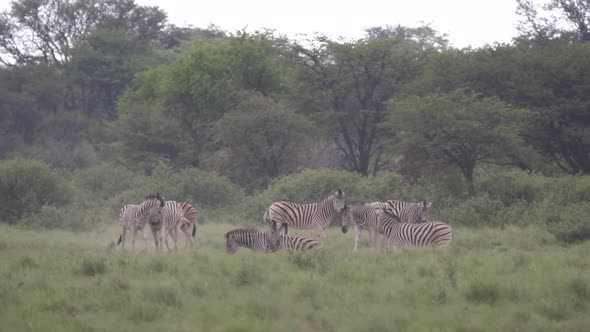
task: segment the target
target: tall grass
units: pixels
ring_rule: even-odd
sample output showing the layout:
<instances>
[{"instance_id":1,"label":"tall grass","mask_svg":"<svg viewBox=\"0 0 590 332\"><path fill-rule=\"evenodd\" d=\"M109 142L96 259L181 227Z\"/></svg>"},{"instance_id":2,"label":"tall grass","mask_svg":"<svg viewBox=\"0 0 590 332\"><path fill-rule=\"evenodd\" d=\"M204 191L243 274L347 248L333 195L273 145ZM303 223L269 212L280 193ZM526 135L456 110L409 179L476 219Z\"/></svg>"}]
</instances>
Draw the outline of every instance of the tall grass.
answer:
<instances>
[{"instance_id":1,"label":"tall grass","mask_svg":"<svg viewBox=\"0 0 590 332\"><path fill-rule=\"evenodd\" d=\"M301 331L382 331L400 330L485 331L494 330L517 331L587 331L590 321L590 264L587 259L590 242L564 246L543 229L534 227L508 227L502 230L455 227L456 242L452 247L439 249L425 248L384 255L367 248L366 234L357 253L352 252L353 234L342 234L338 229L329 229L327 247L320 252L265 254L240 249L234 256L224 253L224 233L235 226L224 224L206 224L198 229L198 249L177 254L155 252L151 241L148 252L109 250L109 246L118 235L119 229L113 226L96 233L45 232L25 231L6 226L0 227L0 330L13 331L57 330L62 331L157 331L263 331L278 330Z\"/></svg>"}]
</instances>

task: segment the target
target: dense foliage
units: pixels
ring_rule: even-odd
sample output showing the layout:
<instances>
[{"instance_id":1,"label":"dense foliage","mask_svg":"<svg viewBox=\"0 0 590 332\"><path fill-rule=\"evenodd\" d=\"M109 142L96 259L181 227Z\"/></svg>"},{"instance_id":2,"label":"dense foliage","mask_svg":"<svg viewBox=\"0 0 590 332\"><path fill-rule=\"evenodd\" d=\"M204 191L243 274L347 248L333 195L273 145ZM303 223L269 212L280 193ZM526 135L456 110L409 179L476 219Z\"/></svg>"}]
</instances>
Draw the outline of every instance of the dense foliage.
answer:
<instances>
[{"instance_id":1,"label":"dense foliage","mask_svg":"<svg viewBox=\"0 0 590 332\"><path fill-rule=\"evenodd\" d=\"M458 50L450 47L445 37L427 26L413 28L400 26L372 27L358 40L333 39L323 36L294 41L271 31L225 33L214 26L207 29L181 28L166 23L166 13L156 7L137 5L133 0L35 1L15 0L0 18L0 192L10 202L0 206L0 221L38 226L80 229L114 221L121 206L158 191L170 199L190 201L201 209L203 220L258 223L267 205L276 200L316 201L332 189L341 187L351 200L428 199L434 203L433 215L452 224L478 225L539 224L566 242L590 238L588 222L590 155L590 48L586 25L589 9L575 1L551 1L545 8L537 8L529 1L517 1L523 19L520 36L511 43ZM544 20L541 10L552 11L555 21Z\"/></svg>"}]
</instances>

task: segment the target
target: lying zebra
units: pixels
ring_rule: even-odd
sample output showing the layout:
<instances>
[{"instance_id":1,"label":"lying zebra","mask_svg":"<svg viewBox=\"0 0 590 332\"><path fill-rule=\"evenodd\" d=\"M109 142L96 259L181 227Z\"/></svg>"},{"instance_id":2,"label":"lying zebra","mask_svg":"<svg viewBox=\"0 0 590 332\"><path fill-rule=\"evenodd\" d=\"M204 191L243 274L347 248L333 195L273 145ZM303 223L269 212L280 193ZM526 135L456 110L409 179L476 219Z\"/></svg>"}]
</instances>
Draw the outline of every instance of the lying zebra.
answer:
<instances>
[{"instance_id":1,"label":"lying zebra","mask_svg":"<svg viewBox=\"0 0 590 332\"><path fill-rule=\"evenodd\" d=\"M262 251L268 253L279 251L301 251L320 248L320 243L315 240L298 236L282 234L274 235L269 234L273 231L262 232L252 229L235 229L225 234L226 242L226 252L232 254L236 252L240 246L255 251Z\"/></svg>"},{"instance_id":2,"label":"lying zebra","mask_svg":"<svg viewBox=\"0 0 590 332\"><path fill-rule=\"evenodd\" d=\"M388 243L395 250L419 246L448 246L453 240L453 233L451 228L448 224L440 222L426 222L417 224L413 223L402 223L394 221L388 218L384 217L384 212L380 209L376 209L378 216L377 231L384 236ZM388 246L384 247L386 251Z\"/></svg>"}]
</instances>

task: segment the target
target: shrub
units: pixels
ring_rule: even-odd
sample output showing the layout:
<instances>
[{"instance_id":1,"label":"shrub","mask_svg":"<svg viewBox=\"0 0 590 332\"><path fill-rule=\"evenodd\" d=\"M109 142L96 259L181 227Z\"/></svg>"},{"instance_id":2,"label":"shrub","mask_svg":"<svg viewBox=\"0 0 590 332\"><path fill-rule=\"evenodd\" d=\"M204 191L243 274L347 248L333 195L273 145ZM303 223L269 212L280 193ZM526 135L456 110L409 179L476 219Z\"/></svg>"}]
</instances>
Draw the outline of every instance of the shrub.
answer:
<instances>
[{"instance_id":1,"label":"shrub","mask_svg":"<svg viewBox=\"0 0 590 332\"><path fill-rule=\"evenodd\" d=\"M37 229L39 228L52 229L65 229L77 231L89 230L104 221L101 217L103 212L99 208L93 207L80 203L73 203L60 208L50 205L46 205L42 206L39 212L30 214L20 220L19 223L24 226ZM112 221L117 219L113 216Z\"/></svg>"},{"instance_id":2,"label":"shrub","mask_svg":"<svg viewBox=\"0 0 590 332\"><path fill-rule=\"evenodd\" d=\"M74 197L74 193L73 189L64 178L57 174L46 165L38 161L22 159L13 159L9 160L0 161L0 196L4 199L0 207L0 220L10 223L16 223L18 219L28 214L40 212L44 205L62 206L72 201Z\"/></svg>"},{"instance_id":3,"label":"shrub","mask_svg":"<svg viewBox=\"0 0 590 332\"><path fill-rule=\"evenodd\" d=\"M590 238L590 220L588 217L590 214L590 205L587 203L579 203L563 206L554 206L547 211L546 221L548 230L559 240L567 243L571 243L585 240Z\"/></svg>"},{"instance_id":4,"label":"shrub","mask_svg":"<svg viewBox=\"0 0 590 332\"><path fill-rule=\"evenodd\" d=\"M129 189L137 186L140 177L132 172L120 166L116 166L105 164L101 164L93 167L75 171L72 175L73 182L78 187L88 192L105 199Z\"/></svg>"}]
</instances>

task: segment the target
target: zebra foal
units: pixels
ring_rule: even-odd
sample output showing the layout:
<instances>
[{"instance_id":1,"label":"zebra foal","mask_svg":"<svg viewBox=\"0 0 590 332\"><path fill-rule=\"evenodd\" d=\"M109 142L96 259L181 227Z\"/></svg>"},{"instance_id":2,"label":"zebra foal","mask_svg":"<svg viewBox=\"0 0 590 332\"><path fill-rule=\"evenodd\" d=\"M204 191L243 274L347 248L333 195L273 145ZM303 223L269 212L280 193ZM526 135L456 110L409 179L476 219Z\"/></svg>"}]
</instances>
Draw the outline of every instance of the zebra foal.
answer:
<instances>
[{"instance_id":1,"label":"zebra foal","mask_svg":"<svg viewBox=\"0 0 590 332\"><path fill-rule=\"evenodd\" d=\"M285 234L289 226L295 229L313 229L317 230L319 243L323 246L326 238L325 229L330 223L334 215L342 210L345 204L344 199L344 192L340 189L336 189L318 202L309 204L289 202L276 202L272 203L265 213L263 218L265 223L271 224L273 221L278 223L285 227Z\"/></svg>"},{"instance_id":2,"label":"zebra foal","mask_svg":"<svg viewBox=\"0 0 590 332\"><path fill-rule=\"evenodd\" d=\"M347 233L349 227L354 225L355 229L355 240L353 248L353 252L357 250L360 236L362 230L367 230L369 233L369 242L371 246L376 247L377 243L377 224L379 216L375 209L371 205L359 204L353 204L351 205L347 204L342 211L342 227L341 229L343 233Z\"/></svg>"},{"instance_id":3,"label":"zebra foal","mask_svg":"<svg viewBox=\"0 0 590 332\"><path fill-rule=\"evenodd\" d=\"M125 244L126 233L129 229L132 233L132 250L135 250L135 238L138 231L142 233L145 245L144 250L147 250L147 243L143 230L147 221L153 219L158 219L160 216L162 208L164 205L164 199L157 193L156 195L148 196L138 205L128 204L121 209L119 217L119 223L122 228L122 232L118 240L117 245L120 244L124 250Z\"/></svg>"}]
</instances>

